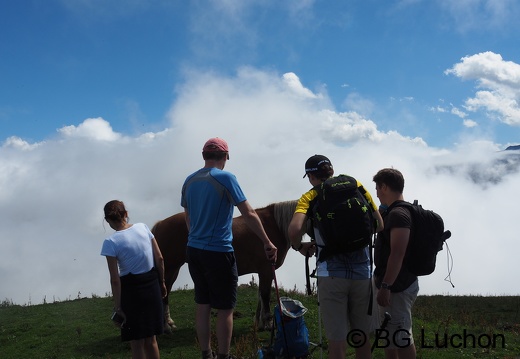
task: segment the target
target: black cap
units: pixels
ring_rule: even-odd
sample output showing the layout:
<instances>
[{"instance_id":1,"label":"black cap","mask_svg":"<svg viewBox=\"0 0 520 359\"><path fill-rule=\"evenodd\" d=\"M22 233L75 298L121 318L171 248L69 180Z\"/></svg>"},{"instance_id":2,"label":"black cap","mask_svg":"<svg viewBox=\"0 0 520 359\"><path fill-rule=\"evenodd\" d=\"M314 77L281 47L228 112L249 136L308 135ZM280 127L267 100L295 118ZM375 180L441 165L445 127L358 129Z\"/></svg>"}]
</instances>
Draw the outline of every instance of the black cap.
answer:
<instances>
[{"instance_id":1,"label":"black cap","mask_svg":"<svg viewBox=\"0 0 520 359\"><path fill-rule=\"evenodd\" d=\"M305 166L305 173L303 177L304 179L305 177L310 172L316 172L320 170L323 165L328 164L332 167L332 164L329 159L325 156L315 154L317 155L312 156L306 161Z\"/></svg>"}]
</instances>

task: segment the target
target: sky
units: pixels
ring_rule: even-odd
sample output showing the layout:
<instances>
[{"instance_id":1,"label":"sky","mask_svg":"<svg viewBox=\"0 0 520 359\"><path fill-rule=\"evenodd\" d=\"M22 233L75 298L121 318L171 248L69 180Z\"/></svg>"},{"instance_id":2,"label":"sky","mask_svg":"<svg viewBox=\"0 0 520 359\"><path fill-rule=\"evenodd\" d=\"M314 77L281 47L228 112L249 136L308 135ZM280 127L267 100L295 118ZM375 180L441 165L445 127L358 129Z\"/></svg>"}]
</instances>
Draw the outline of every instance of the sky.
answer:
<instances>
[{"instance_id":1,"label":"sky","mask_svg":"<svg viewBox=\"0 0 520 359\"><path fill-rule=\"evenodd\" d=\"M448 250L440 251L436 273L420 279L421 294L468 295L519 295L519 289L507 280L518 268L519 243L514 238L520 173L520 151L503 151L509 146L520 144L520 44L518 40L520 5L516 0L470 0L334 1L290 0L213 1L113 0L9 0L0 2L0 298L19 304L36 304L111 293L105 257L99 256L103 240L113 232L103 220L103 205L114 198L125 201L132 222L153 223L181 211L180 190L185 177L203 166L201 148L209 137L223 137L230 145L230 159L225 168L235 174L253 208L259 208L274 202L298 199L311 185L302 178L305 160L318 152L330 158L337 173L347 173L359 179L375 198L373 176L380 168L395 167L405 175L405 200L415 200L441 214L452 235L449 242L452 285L444 280L448 272ZM277 275L280 287L305 289L304 258L292 250ZM174 288L193 286L185 266ZM241 282L249 282L252 276L242 276Z\"/></svg>"}]
</instances>

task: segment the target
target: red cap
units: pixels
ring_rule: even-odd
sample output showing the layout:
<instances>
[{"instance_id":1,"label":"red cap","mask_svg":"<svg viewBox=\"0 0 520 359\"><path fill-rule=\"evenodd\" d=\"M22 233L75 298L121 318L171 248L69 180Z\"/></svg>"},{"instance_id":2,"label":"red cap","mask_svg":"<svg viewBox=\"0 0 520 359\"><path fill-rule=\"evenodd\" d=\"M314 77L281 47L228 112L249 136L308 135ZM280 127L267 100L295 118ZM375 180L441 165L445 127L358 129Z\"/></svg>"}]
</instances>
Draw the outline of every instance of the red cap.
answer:
<instances>
[{"instance_id":1,"label":"red cap","mask_svg":"<svg viewBox=\"0 0 520 359\"><path fill-rule=\"evenodd\" d=\"M203 148L203 152L229 152L228 147L226 141L220 138L216 137L217 138L212 138L208 140L205 144Z\"/></svg>"}]
</instances>

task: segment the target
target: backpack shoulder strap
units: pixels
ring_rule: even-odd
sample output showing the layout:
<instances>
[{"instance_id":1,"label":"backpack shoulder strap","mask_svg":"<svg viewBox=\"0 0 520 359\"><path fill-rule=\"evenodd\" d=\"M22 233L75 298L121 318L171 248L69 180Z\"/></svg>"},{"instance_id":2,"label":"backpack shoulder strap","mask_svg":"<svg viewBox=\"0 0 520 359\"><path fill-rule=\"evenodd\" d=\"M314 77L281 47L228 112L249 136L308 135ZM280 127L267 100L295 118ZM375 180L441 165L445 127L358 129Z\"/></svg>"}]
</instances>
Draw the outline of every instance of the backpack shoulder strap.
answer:
<instances>
[{"instance_id":1,"label":"backpack shoulder strap","mask_svg":"<svg viewBox=\"0 0 520 359\"><path fill-rule=\"evenodd\" d=\"M414 201L414 204L411 203L403 200L398 200L394 202L386 209L386 211L387 213L391 211L393 208L400 207L407 207L409 208L413 206L413 205L417 205L417 200Z\"/></svg>"}]
</instances>

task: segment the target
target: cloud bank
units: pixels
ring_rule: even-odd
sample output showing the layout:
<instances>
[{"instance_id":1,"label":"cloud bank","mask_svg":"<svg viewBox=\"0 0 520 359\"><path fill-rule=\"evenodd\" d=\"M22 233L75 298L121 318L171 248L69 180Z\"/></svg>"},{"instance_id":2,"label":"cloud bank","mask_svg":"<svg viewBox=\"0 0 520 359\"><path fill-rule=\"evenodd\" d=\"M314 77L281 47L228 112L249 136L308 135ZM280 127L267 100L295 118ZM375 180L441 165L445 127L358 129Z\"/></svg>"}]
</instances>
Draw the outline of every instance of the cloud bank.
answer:
<instances>
[{"instance_id":1,"label":"cloud bank","mask_svg":"<svg viewBox=\"0 0 520 359\"><path fill-rule=\"evenodd\" d=\"M519 245L512 235L516 203L514 199L520 177L518 153L514 151L500 152L503 146L486 141L462 140L451 149L432 148L420 138L405 137L395 131L381 131L374 120L354 112L336 112L325 92L319 93L305 87L294 73L278 74L251 68L242 68L233 76L222 76L214 73L190 72L176 90L176 99L167 115L170 125L160 132L129 136L113 131L109 119L89 118L77 126L66 126L58 129L55 137L38 143L28 143L17 137L6 138L0 150L0 204L3 215L0 231L0 297L22 304L67 299L79 296L102 295L111 292L105 258L99 255L102 242L112 231L103 221L102 208L107 201L118 198L126 203L131 222L144 222L151 227L157 221L180 211L180 190L185 177L202 166L201 149L207 138L216 136L224 138L229 142L231 159L225 168L236 175L250 203L256 208L275 202L296 199L311 186L302 176L304 163L309 156L318 153L328 155L338 172L354 175L375 195L372 177L382 167L394 167L402 171L406 180L405 199L418 199L424 206L440 212L453 235L448 244L454 259L452 277L455 288L443 281L447 273L445 251L439 253L437 272L420 280L422 294L518 294L518 290L505 281L515 263ZM280 286L303 289L305 284L304 258L292 250L277 275ZM479 83L487 85L493 92L504 88L501 81L481 75ZM184 267L174 288L191 286L189 275ZM461 66L454 66L450 73L466 78L476 78L461 68L469 64L464 60ZM244 276L240 280L247 283L252 277Z\"/></svg>"},{"instance_id":2,"label":"cloud bank","mask_svg":"<svg viewBox=\"0 0 520 359\"><path fill-rule=\"evenodd\" d=\"M513 126L520 126L520 65L510 61L505 61L500 54L488 51L474 55L463 57L459 63L455 64L452 68L445 71L446 74L454 75L464 80L472 80L476 81L478 90L473 97L466 99L464 108L472 113L483 109L489 113L489 117Z\"/></svg>"}]
</instances>

